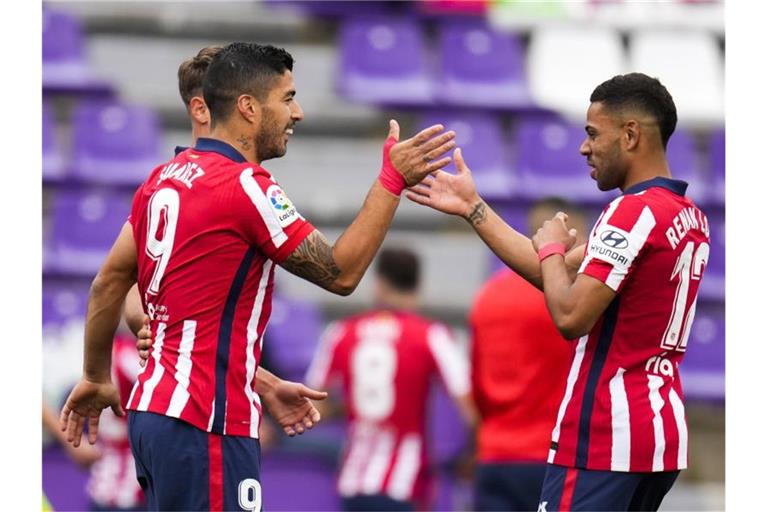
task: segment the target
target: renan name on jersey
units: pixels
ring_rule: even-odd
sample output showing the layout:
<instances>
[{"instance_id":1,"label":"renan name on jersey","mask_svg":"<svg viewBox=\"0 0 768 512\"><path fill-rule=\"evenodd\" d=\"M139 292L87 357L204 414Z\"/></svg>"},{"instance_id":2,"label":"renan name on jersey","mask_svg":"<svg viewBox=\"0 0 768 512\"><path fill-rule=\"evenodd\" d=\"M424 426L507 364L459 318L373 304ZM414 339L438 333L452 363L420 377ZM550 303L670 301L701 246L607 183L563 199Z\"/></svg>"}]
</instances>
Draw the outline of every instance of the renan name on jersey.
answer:
<instances>
[{"instance_id":1,"label":"renan name on jersey","mask_svg":"<svg viewBox=\"0 0 768 512\"><path fill-rule=\"evenodd\" d=\"M668 241L672 249L675 249L680 242L691 229L696 229L701 231L709 238L709 231L708 220L700 210L694 207L682 208L679 213L673 218L672 226L668 227L665 233Z\"/></svg>"}]
</instances>

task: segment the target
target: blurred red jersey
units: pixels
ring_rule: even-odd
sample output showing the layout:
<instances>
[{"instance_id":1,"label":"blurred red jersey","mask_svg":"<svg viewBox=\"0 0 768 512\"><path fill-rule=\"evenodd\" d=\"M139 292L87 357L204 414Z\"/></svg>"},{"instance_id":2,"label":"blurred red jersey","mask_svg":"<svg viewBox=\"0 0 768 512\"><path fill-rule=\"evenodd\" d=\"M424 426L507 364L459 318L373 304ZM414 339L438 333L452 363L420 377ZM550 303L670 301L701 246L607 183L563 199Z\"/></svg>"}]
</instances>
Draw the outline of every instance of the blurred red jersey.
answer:
<instances>
[{"instance_id":1,"label":"blurred red jersey","mask_svg":"<svg viewBox=\"0 0 768 512\"><path fill-rule=\"evenodd\" d=\"M140 375L127 406L133 410L154 412L183 420L205 431L228 435L257 437L261 416L261 404L255 389L255 377L261 354L262 337L271 311L274 265L283 261L315 229L299 213L269 173L258 165L247 161L232 146L217 140L200 138L195 147L179 153L173 160L155 169L135 195L130 219L138 253L138 283L145 309L151 318L153 345L150 359Z\"/></svg>"},{"instance_id":2,"label":"blurred red jersey","mask_svg":"<svg viewBox=\"0 0 768 512\"><path fill-rule=\"evenodd\" d=\"M473 397L481 417L477 438L477 457L480 462L546 462L551 436L573 351L573 345L562 338L555 326L547 309L543 293L509 269L501 269L479 291L473 303L469 318L471 339L471 369Z\"/></svg>"},{"instance_id":3,"label":"blurred red jersey","mask_svg":"<svg viewBox=\"0 0 768 512\"><path fill-rule=\"evenodd\" d=\"M592 231L579 272L600 280L617 293L589 334L578 340L553 435L548 461L563 466L599 470L642 472L680 470L687 466L687 431L679 369L695 314L698 288L709 256L709 228L706 216L685 196L686 182L659 177L633 186L606 207Z\"/></svg>"},{"instance_id":4,"label":"blurred red jersey","mask_svg":"<svg viewBox=\"0 0 768 512\"><path fill-rule=\"evenodd\" d=\"M467 363L446 327L410 312L380 310L359 315L330 326L324 335L307 375L308 386L325 387L335 376L341 379L350 422L348 440L338 484L339 493L343 496L385 494L396 500L423 500L427 498L430 483L425 438L425 416L431 379L439 374L451 395L458 396L470 392Z\"/></svg>"},{"instance_id":5,"label":"blurred red jersey","mask_svg":"<svg viewBox=\"0 0 768 512\"><path fill-rule=\"evenodd\" d=\"M99 425L99 449L102 457L91 467L87 491L93 502L106 509L113 508L127 509L138 507L144 503L144 494L137 480L134 460L129 443L127 417L118 417L108 408L102 413ZM112 362L112 379L118 389L123 407L126 407L128 398L140 369L139 358L133 337L117 335L113 343Z\"/></svg>"}]
</instances>

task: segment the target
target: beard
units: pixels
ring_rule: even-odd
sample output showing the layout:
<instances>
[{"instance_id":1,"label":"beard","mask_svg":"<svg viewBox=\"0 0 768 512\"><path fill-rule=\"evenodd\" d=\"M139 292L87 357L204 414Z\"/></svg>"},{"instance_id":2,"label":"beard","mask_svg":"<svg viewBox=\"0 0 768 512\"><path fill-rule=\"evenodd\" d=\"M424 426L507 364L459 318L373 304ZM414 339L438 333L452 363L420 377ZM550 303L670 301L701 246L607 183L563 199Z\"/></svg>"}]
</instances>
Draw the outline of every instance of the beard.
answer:
<instances>
[{"instance_id":1,"label":"beard","mask_svg":"<svg viewBox=\"0 0 768 512\"><path fill-rule=\"evenodd\" d=\"M599 190L604 191L609 191L621 187L624 181L626 173L626 167L623 162L619 140L617 139L608 151L602 161L601 170L597 172L596 180Z\"/></svg>"},{"instance_id":2,"label":"beard","mask_svg":"<svg viewBox=\"0 0 768 512\"><path fill-rule=\"evenodd\" d=\"M281 157L285 155L287 148L283 138L287 127L279 125L275 117L270 110L262 107L261 114L261 123L259 133L255 140L257 152L259 156L260 161Z\"/></svg>"}]
</instances>

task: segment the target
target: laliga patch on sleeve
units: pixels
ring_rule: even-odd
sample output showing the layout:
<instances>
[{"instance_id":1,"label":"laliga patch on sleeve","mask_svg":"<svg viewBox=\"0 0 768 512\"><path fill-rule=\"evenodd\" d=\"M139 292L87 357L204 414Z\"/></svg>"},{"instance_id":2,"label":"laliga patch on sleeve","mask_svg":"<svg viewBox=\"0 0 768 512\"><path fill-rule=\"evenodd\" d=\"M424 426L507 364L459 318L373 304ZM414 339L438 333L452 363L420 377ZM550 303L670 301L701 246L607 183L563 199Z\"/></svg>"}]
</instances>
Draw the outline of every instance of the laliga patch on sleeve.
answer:
<instances>
[{"instance_id":1,"label":"laliga patch on sleeve","mask_svg":"<svg viewBox=\"0 0 768 512\"><path fill-rule=\"evenodd\" d=\"M634 258L630 246L630 234L623 230L613 226L607 225L602 228L590 241L588 252L593 256L603 260L609 261L622 266L629 266Z\"/></svg>"},{"instance_id":2,"label":"laliga patch on sleeve","mask_svg":"<svg viewBox=\"0 0 768 512\"><path fill-rule=\"evenodd\" d=\"M303 218L298 212L293 204L278 185L271 185L266 192L267 199L275 213L280 225L284 228L288 226L297 220Z\"/></svg>"}]
</instances>

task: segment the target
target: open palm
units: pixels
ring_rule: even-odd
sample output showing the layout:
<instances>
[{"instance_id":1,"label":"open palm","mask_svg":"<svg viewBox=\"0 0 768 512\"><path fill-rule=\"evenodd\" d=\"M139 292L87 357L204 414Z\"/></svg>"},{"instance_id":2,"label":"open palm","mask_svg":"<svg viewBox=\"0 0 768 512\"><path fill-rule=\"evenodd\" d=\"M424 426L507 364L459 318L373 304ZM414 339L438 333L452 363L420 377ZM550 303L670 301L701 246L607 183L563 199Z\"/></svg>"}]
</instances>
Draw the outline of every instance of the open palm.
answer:
<instances>
[{"instance_id":1,"label":"open palm","mask_svg":"<svg viewBox=\"0 0 768 512\"><path fill-rule=\"evenodd\" d=\"M473 205L480 201L470 169L466 166L460 149L456 149L453 156L456 163L457 173L453 174L443 171L434 172L419 184L412 187L406 192L406 197L415 202L445 213L466 217L470 212Z\"/></svg>"}]
</instances>

